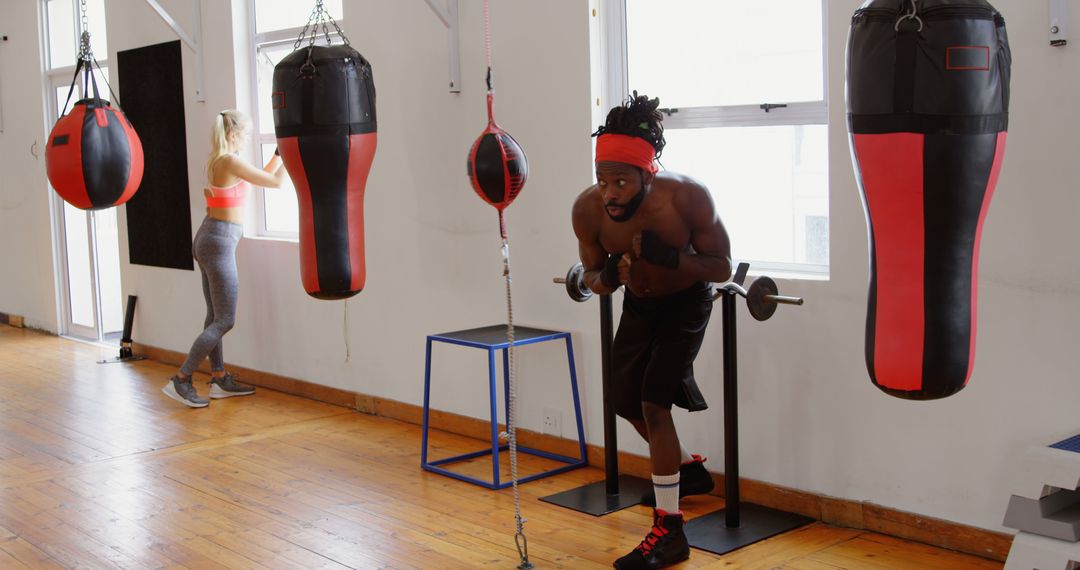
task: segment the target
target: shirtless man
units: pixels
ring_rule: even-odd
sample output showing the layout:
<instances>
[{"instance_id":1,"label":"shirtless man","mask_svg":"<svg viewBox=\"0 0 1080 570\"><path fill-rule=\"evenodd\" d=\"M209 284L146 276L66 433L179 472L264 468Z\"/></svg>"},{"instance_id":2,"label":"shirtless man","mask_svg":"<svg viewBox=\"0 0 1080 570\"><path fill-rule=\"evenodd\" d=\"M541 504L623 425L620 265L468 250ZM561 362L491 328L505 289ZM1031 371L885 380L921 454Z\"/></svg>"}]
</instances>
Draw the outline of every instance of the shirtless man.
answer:
<instances>
[{"instance_id":1,"label":"shirtless man","mask_svg":"<svg viewBox=\"0 0 1080 570\"><path fill-rule=\"evenodd\" d=\"M690 557L679 504L680 496L710 492L714 484L700 457L689 453L680 444L671 413L672 404L695 412L708 407L693 377L693 365L712 310L712 282L726 281L731 273L730 246L727 233L716 212L709 191L701 183L683 175L657 171L656 160L665 145L659 101L635 94L626 104L610 110L605 125L597 131L596 184L585 190L574 203L572 217L586 284L597 294L611 293L625 284L623 311L613 347L612 404L617 414L628 420L649 444L654 494L642 501L655 504L653 528L639 546L613 564L623 570L664 568Z\"/></svg>"}]
</instances>

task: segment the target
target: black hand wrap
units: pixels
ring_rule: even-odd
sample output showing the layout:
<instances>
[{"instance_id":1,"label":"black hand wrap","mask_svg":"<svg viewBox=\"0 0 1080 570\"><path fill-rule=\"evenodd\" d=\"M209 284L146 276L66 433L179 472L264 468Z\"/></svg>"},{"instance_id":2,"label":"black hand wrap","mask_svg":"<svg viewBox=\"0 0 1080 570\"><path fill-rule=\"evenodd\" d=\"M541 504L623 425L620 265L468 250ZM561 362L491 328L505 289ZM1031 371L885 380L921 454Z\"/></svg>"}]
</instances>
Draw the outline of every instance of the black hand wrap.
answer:
<instances>
[{"instance_id":1,"label":"black hand wrap","mask_svg":"<svg viewBox=\"0 0 1080 570\"><path fill-rule=\"evenodd\" d=\"M275 148L274 155L276 156L280 156L280 150L279 148Z\"/></svg>"},{"instance_id":2,"label":"black hand wrap","mask_svg":"<svg viewBox=\"0 0 1080 570\"><path fill-rule=\"evenodd\" d=\"M672 269L676 269L679 265L679 250L662 242L658 236L652 231L647 230L642 232L640 250L641 248L641 258L651 264L662 266Z\"/></svg>"},{"instance_id":3,"label":"black hand wrap","mask_svg":"<svg viewBox=\"0 0 1080 570\"><path fill-rule=\"evenodd\" d=\"M606 260L600 275L601 282L608 288L616 289L622 285L619 275L619 263L623 254L610 254Z\"/></svg>"}]
</instances>

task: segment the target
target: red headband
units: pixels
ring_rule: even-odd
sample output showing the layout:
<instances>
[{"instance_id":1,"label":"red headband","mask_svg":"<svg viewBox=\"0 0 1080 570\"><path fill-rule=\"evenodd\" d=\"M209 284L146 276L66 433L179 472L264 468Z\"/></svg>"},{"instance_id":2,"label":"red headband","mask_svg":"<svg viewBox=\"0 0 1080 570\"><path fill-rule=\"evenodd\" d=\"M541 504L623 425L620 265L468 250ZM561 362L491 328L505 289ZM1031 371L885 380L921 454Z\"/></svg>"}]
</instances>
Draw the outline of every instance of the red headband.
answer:
<instances>
[{"instance_id":1,"label":"red headband","mask_svg":"<svg viewBox=\"0 0 1080 570\"><path fill-rule=\"evenodd\" d=\"M656 173L658 168L655 162L656 152L652 145L643 139L637 137L619 134L604 134L597 137L596 150L596 162L617 162L635 166L652 173Z\"/></svg>"}]
</instances>

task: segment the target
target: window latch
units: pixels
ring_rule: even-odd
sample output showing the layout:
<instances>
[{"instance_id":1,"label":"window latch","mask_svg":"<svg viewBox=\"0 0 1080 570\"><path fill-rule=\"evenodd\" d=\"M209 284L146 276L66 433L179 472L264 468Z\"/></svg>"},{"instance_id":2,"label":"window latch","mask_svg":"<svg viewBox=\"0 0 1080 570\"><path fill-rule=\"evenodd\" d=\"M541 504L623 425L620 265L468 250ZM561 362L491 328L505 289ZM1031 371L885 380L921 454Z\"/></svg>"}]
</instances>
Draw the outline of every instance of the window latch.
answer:
<instances>
[{"instance_id":1,"label":"window latch","mask_svg":"<svg viewBox=\"0 0 1080 570\"><path fill-rule=\"evenodd\" d=\"M766 103L761 105L758 107L767 113L774 109L781 108L785 108L789 105L785 104L774 104Z\"/></svg>"},{"instance_id":2,"label":"window latch","mask_svg":"<svg viewBox=\"0 0 1080 570\"><path fill-rule=\"evenodd\" d=\"M680 112L678 108L660 108L659 111L663 113L667 116L670 117L672 114Z\"/></svg>"}]
</instances>

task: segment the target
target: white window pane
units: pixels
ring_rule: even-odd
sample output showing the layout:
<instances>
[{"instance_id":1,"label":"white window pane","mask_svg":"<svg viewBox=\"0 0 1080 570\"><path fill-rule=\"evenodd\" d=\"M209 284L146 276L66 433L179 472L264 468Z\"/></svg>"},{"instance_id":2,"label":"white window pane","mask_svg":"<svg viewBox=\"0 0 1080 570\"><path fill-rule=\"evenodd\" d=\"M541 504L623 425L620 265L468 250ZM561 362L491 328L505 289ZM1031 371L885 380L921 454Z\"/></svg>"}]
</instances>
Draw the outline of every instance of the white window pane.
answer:
<instances>
[{"instance_id":1,"label":"white window pane","mask_svg":"<svg viewBox=\"0 0 1080 570\"><path fill-rule=\"evenodd\" d=\"M93 288L91 278L91 269L87 217L87 213L64 202L64 217L68 276L71 308L71 323L94 329Z\"/></svg>"},{"instance_id":2,"label":"white window pane","mask_svg":"<svg viewBox=\"0 0 1080 570\"><path fill-rule=\"evenodd\" d=\"M64 110L65 103L67 103L66 112L70 112L74 104L81 99L92 97L93 94L91 86L89 93L83 94L84 82L84 76L81 72L74 88L69 102L68 95L71 86L56 87L56 103L57 119ZM100 97L106 100L112 101L113 99L108 83L109 75L109 69L103 66L100 71L96 67L93 74L97 82Z\"/></svg>"},{"instance_id":3,"label":"white window pane","mask_svg":"<svg viewBox=\"0 0 1080 570\"><path fill-rule=\"evenodd\" d=\"M114 93L110 92L109 77L109 71L107 67L103 67L99 70L96 66L93 73L98 87L100 98L107 100L112 101ZM92 96L92 91L86 95L88 96Z\"/></svg>"},{"instance_id":4,"label":"white window pane","mask_svg":"<svg viewBox=\"0 0 1080 570\"><path fill-rule=\"evenodd\" d=\"M259 132L265 134L274 134L274 121L271 96L272 90L274 68L282 59L293 51L293 43L283 45L271 46L265 46L257 48L257 81Z\"/></svg>"},{"instance_id":5,"label":"white window pane","mask_svg":"<svg viewBox=\"0 0 1080 570\"><path fill-rule=\"evenodd\" d=\"M701 181L709 188L731 240L733 257L739 260L766 262L826 265L828 261L828 208L827 129L825 125L684 129L664 131L667 142L661 161L665 168L691 176Z\"/></svg>"},{"instance_id":6,"label":"white window pane","mask_svg":"<svg viewBox=\"0 0 1080 570\"><path fill-rule=\"evenodd\" d=\"M122 300L118 230L117 219L117 208L108 208L94 212L94 217L97 246L101 307L102 333L106 335L123 331L124 309Z\"/></svg>"},{"instance_id":7,"label":"white window pane","mask_svg":"<svg viewBox=\"0 0 1080 570\"><path fill-rule=\"evenodd\" d=\"M299 217L297 201L294 187L288 175L286 175L280 189L263 189L265 225L267 232L299 234ZM276 144L263 144L262 149L262 155L268 157L273 154Z\"/></svg>"},{"instance_id":8,"label":"white window pane","mask_svg":"<svg viewBox=\"0 0 1080 570\"><path fill-rule=\"evenodd\" d=\"M823 99L822 13L820 0L771 0L767 3L725 0L627 0L628 87L651 97L659 97L663 107L717 106L814 101Z\"/></svg>"},{"instance_id":9,"label":"white window pane","mask_svg":"<svg viewBox=\"0 0 1080 570\"><path fill-rule=\"evenodd\" d=\"M108 82L109 78L108 67L103 67L99 70L96 66L93 70L93 76L96 83L100 98L111 101L112 96ZM93 84L87 86L85 82L85 76L81 71L77 83L75 97L84 98L89 98L93 97ZM85 87L87 89L85 93L82 92Z\"/></svg>"},{"instance_id":10,"label":"white window pane","mask_svg":"<svg viewBox=\"0 0 1080 570\"><path fill-rule=\"evenodd\" d=\"M74 3L70 0L48 0L47 4L50 56L50 68L54 68L74 65L77 61L78 49L76 39L76 31L74 17Z\"/></svg>"},{"instance_id":11,"label":"white window pane","mask_svg":"<svg viewBox=\"0 0 1080 570\"><path fill-rule=\"evenodd\" d=\"M311 1L287 0L255 0L256 33L262 33L270 31L302 27L307 23L315 6L315 2ZM325 0L323 4L330 16L340 22L342 18L342 0Z\"/></svg>"},{"instance_id":12,"label":"white window pane","mask_svg":"<svg viewBox=\"0 0 1080 570\"><path fill-rule=\"evenodd\" d=\"M70 87L66 86L64 87L56 87L56 114L52 122L59 119L64 109L63 109ZM72 95L73 100L79 96L77 92ZM70 110L70 102L68 106Z\"/></svg>"},{"instance_id":13,"label":"white window pane","mask_svg":"<svg viewBox=\"0 0 1080 570\"><path fill-rule=\"evenodd\" d=\"M104 0L86 0L87 15L88 21L88 28L91 35L91 47L97 60L104 60L108 58L108 49L106 33L106 21L104 5Z\"/></svg>"}]
</instances>

